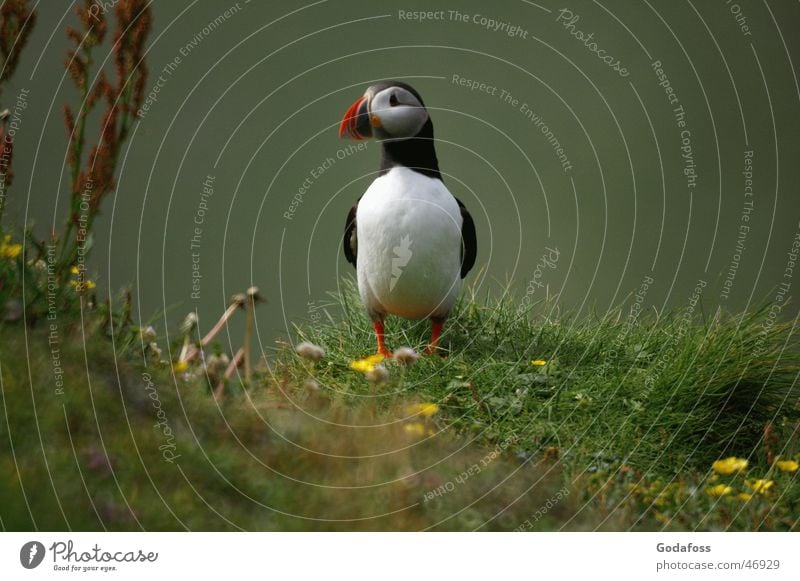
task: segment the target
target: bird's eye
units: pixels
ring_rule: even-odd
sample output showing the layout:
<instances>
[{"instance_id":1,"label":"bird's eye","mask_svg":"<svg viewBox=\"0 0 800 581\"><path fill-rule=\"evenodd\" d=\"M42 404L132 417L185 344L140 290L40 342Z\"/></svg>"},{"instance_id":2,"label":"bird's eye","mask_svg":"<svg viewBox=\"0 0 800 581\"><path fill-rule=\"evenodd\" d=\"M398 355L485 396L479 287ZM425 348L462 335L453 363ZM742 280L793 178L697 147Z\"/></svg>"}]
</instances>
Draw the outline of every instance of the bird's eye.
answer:
<instances>
[{"instance_id":1,"label":"bird's eye","mask_svg":"<svg viewBox=\"0 0 800 581\"><path fill-rule=\"evenodd\" d=\"M395 106L398 104L398 100L396 95L393 92L390 96L389 101L390 106L394 107Z\"/></svg>"}]
</instances>

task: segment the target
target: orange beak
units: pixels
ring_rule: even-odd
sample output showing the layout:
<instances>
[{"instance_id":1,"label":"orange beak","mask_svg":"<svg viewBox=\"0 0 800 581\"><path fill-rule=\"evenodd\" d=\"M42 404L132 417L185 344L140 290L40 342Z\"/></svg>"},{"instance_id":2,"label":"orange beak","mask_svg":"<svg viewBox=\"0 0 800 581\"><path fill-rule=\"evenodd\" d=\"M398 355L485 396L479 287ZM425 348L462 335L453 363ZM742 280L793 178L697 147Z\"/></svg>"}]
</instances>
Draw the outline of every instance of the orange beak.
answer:
<instances>
[{"instance_id":1,"label":"orange beak","mask_svg":"<svg viewBox=\"0 0 800 581\"><path fill-rule=\"evenodd\" d=\"M340 124L339 131L339 138L347 137L356 140L363 140L371 135L365 133L364 120L367 116L366 107L366 97L363 96L348 108ZM366 131L369 131L369 124L366 124ZM361 126L361 131L358 130ZM362 111L362 105L364 106Z\"/></svg>"}]
</instances>

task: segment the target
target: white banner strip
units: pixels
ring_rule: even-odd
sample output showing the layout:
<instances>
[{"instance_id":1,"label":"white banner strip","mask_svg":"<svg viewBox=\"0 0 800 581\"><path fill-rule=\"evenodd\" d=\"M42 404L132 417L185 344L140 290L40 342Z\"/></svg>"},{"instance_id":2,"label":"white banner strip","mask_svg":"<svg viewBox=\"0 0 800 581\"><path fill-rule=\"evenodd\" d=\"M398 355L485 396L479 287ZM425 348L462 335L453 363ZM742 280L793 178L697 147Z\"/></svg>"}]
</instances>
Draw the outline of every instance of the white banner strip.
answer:
<instances>
[{"instance_id":1,"label":"white banner strip","mask_svg":"<svg viewBox=\"0 0 800 581\"><path fill-rule=\"evenodd\" d=\"M0 578L17 580L51 578L132 580L162 579L196 573L202 579L233 579L232 575L285 579L363 580L456 579L587 579L591 578L630 579L691 579L759 580L800 579L799 535L791 533L4 533L0 535Z\"/></svg>"}]
</instances>

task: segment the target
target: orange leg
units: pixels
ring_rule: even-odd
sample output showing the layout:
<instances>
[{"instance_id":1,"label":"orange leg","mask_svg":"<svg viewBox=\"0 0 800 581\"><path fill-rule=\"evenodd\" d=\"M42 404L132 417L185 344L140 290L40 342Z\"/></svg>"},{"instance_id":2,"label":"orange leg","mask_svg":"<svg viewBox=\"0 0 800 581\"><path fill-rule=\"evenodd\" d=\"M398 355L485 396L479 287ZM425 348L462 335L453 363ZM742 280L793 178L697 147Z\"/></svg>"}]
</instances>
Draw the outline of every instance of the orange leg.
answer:
<instances>
[{"instance_id":1,"label":"orange leg","mask_svg":"<svg viewBox=\"0 0 800 581\"><path fill-rule=\"evenodd\" d=\"M387 358L393 357L391 351L389 351L384 342L384 326L382 321L378 320L373 322L374 331L376 336L377 342L378 353L382 355Z\"/></svg>"},{"instance_id":2,"label":"orange leg","mask_svg":"<svg viewBox=\"0 0 800 581\"><path fill-rule=\"evenodd\" d=\"M432 354L437 352L438 344L443 327L444 321L443 319L432 319L432 333L431 340L429 345L424 352L427 354Z\"/></svg>"}]
</instances>

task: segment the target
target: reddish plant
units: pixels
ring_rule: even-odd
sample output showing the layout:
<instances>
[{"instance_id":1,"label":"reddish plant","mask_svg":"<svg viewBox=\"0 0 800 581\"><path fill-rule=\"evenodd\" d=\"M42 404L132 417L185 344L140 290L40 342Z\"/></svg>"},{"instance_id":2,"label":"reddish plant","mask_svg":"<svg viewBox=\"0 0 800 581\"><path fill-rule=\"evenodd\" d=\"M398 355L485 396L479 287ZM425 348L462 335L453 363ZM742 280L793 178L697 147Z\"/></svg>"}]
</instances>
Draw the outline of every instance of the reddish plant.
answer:
<instances>
[{"instance_id":1,"label":"reddish plant","mask_svg":"<svg viewBox=\"0 0 800 581\"><path fill-rule=\"evenodd\" d=\"M27 42L36 20L36 14L28 5L28 0L5 0L0 7L0 89L3 83L11 78L18 64L21 52ZM0 194L5 194L5 190L11 185L13 178L11 166L13 154L13 140L7 137L6 125L10 114L5 110L0 113ZM4 206L3 201L5 196L0 197L0 217L2 217Z\"/></svg>"},{"instance_id":2,"label":"reddish plant","mask_svg":"<svg viewBox=\"0 0 800 581\"><path fill-rule=\"evenodd\" d=\"M21 52L26 43L35 23L36 14L28 5L28 0L5 0L0 7L0 56L2 63L0 70L0 82L7 80L12 76L18 64Z\"/></svg>"},{"instance_id":3,"label":"reddish plant","mask_svg":"<svg viewBox=\"0 0 800 581\"><path fill-rule=\"evenodd\" d=\"M109 79L103 70L99 71L94 81L90 77L93 65L92 50L103 43L108 27L107 13L91 0L84 0L84 4L75 7L80 24L79 28L67 27L67 35L75 45L68 52L65 64L76 87L81 91L82 97L77 113L69 106L64 107L65 124L69 139L67 160L71 173L70 210L62 243L62 265L73 265L79 256L86 256L88 235L105 196L115 188L115 171L119 153L128 134L136 111L142 104L147 76L147 70L143 58L146 39L151 27L152 17L147 0L119 0L115 7L116 24L112 47L115 69L115 78ZM85 160L87 118L101 102L105 107L101 120L99 135Z\"/></svg>"},{"instance_id":4,"label":"reddish plant","mask_svg":"<svg viewBox=\"0 0 800 581\"><path fill-rule=\"evenodd\" d=\"M13 180L13 172L11 168L11 164L13 156L13 140L6 138L6 121L8 117L8 113L4 111L0 120L0 184L3 189L7 189L11 184ZM0 206L0 213L2 210L2 206Z\"/></svg>"}]
</instances>

